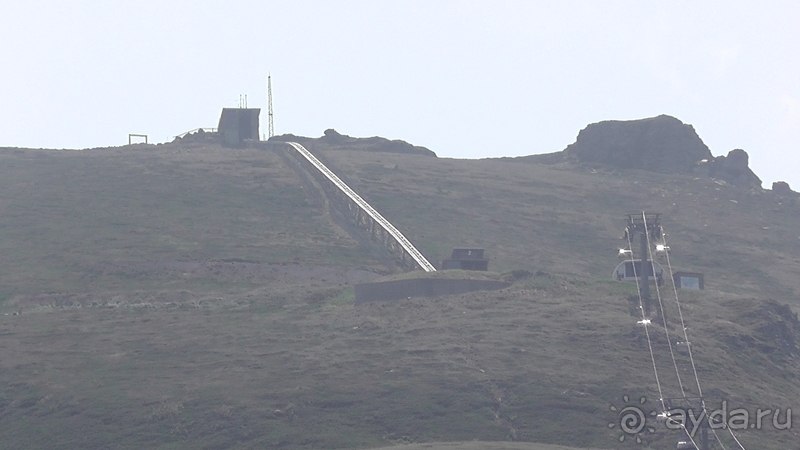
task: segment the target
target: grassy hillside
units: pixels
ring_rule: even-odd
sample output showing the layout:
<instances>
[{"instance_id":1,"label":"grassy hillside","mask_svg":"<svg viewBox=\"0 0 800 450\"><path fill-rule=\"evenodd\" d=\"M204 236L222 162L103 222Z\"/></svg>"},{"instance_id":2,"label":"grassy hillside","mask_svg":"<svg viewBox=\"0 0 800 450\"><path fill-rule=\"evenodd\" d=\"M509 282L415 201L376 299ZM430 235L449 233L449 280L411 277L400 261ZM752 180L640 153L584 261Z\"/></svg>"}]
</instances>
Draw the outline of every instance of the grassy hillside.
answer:
<instances>
[{"instance_id":1,"label":"grassy hillside","mask_svg":"<svg viewBox=\"0 0 800 450\"><path fill-rule=\"evenodd\" d=\"M208 276L176 263L236 262L326 264L347 267L370 267L370 256L330 220L316 191L309 194L298 176L274 152L259 150L234 150L202 145L176 146L165 145L70 151L0 149L0 244L5 257L0 260L0 275L3 279L0 301L16 294L73 292L122 291L160 288L173 290L200 287L204 290L240 289L241 284L232 285L220 277Z\"/></svg>"},{"instance_id":2,"label":"grassy hillside","mask_svg":"<svg viewBox=\"0 0 800 450\"><path fill-rule=\"evenodd\" d=\"M604 167L536 164L494 160L460 160L380 153L329 151L322 154L364 198L374 204L431 259L445 259L453 247L476 246L487 248L491 268L502 271L523 267L548 268L553 271L602 278L609 277L617 263L616 254L622 240L625 214L643 211L659 212L673 252L671 259L676 269L705 272L707 285L718 290L773 296L799 306L800 282L800 209L795 200L777 197L769 191L753 191L690 176L657 174L643 171L620 171Z\"/></svg>"},{"instance_id":3,"label":"grassy hillside","mask_svg":"<svg viewBox=\"0 0 800 450\"><path fill-rule=\"evenodd\" d=\"M706 272L707 291L681 294L703 387L711 399L727 399L733 408L785 408L800 403L797 317L781 303L798 306L798 208L767 193L753 193L703 180L586 168L489 161L462 161L401 154L331 151L323 155L348 182L434 260L446 257L452 247L482 246L491 258L490 269L501 273L520 268L535 274L502 291L354 306L352 284L372 279L389 270L330 219L318 194L273 151L165 144L74 152L8 149L0 151L0 243L3 249L0 277L5 302L0 314L0 421L4 448L232 448L370 448L417 443L406 448L489 448L471 441L493 441L496 449L554 450L542 444L582 448L674 448L677 435L657 425L638 445L631 437L622 442L611 406L624 407L622 398L645 398L652 409L658 396L643 330L637 323L632 286L607 280L615 265L623 214L643 209L662 211L676 267ZM652 328L659 372L667 397L680 395L661 324ZM742 442L749 448L780 449L797 441L792 431L767 429L742 431ZM696 392L686 354L678 353L678 368L689 395ZM674 305L667 305L668 328L674 337L680 330Z\"/></svg>"},{"instance_id":4,"label":"grassy hillside","mask_svg":"<svg viewBox=\"0 0 800 450\"><path fill-rule=\"evenodd\" d=\"M571 450L570 448L541 444L521 443L499 442L474 442L437 443L433 444L406 444L401 447L395 446L382 448L379 450L394 450L398 448L405 450Z\"/></svg>"}]
</instances>

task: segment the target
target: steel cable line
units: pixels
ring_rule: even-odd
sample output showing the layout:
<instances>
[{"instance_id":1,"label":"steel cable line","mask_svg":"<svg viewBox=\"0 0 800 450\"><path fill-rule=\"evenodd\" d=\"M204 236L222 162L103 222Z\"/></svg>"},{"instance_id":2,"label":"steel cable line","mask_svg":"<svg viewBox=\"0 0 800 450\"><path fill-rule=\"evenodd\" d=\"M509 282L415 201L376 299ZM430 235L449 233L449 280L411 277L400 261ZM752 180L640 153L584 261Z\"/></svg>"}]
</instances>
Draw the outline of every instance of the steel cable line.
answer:
<instances>
[{"instance_id":1,"label":"steel cable line","mask_svg":"<svg viewBox=\"0 0 800 450\"><path fill-rule=\"evenodd\" d=\"M701 406L707 421L710 417L703 396L696 367L691 348L691 344L688 338L687 330L683 316L677 292L677 288L675 282L668 251L665 251L666 256L673 288L682 328L684 332L684 341L687 346L687 350L689 354L692 367L700 398ZM717 433L715 428L711 427L710 428L716 440L719 444L722 450L727 450L725 446ZM746 450L741 445L736 437L733 436L736 441L742 450ZM661 231L666 245L666 234L664 233L662 227ZM729 430L732 435L732 430Z\"/></svg>"},{"instance_id":2,"label":"steel cable line","mask_svg":"<svg viewBox=\"0 0 800 450\"><path fill-rule=\"evenodd\" d=\"M673 288L674 295L684 335L684 339L687 345L688 353L697 387L699 396L701 397L701 405L707 420L709 416L703 395L695 362L693 355L691 342L688 337L688 332L686 327L674 278L674 275L669 256L668 249L665 253ZM742 450L746 450L739 440L730 428L725 424L724 426L729 432L738 445ZM727 450L717 435L715 428L711 427L712 432L723 450ZM665 245L666 248L666 236L662 227L661 232L664 237Z\"/></svg>"},{"instance_id":3,"label":"steel cable line","mask_svg":"<svg viewBox=\"0 0 800 450\"><path fill-rule=\"evenodd\" d=\"M656 382L659 395L659 400L662 406L662 410L666 410L661 384L659 379L658 372L651 339L650 336L648 326L650 322L645 316L644 303L641 291L641 289L635 263L631 257L632 266L636 283L639 302L639 308L641 313L642 319L640 323L644 326L655 377ZM630 233L626 233L629 248L632 248L630 237Z\"/></svg>"},{"instance_id":4,"label":"steel cable line","mask_svg":"<svg viewBox=\"0 0 800 450\"><path fill-rule=\"evenodd\" d=\"M631 263L633 270L636 283L639 302L639 307L642 317L641 323L645 328L651 360L653 366L655 379L659 395L659 401L661 405L661 410L665 413L664 418L673 423L677 423L666 414L666 407L662 388L658 374L658 371L648 327L651 322L645 315L644 305L639 278L636 268L635 261L631 257ZM685 431L686 435L693 445L697 448L697 444L686 428L685 424L681 422L677 422L680 427ZM628 244L628 248L632 250L632 244L630 238L630 232L625 232ZM640 269L644 267L644 263L640 262ZM646 215L643 211L643 217ZM644 224L646 229L646 221ZM649 280L644 281L649 283ZM649 249L649 241L648 246Z\"/></svg>"},{"instance_id":5,"label":"steel cable line","mask_svg":"<svg viewBox=\"0 0 800 450\"><path fill-rule=\"evenodd\" d=\"M686 395L679 371L668 329L667 321L658 283L658 281L655 275L656 272L654 259L651 256L650 260L650 264L655 281L655 288L660 310L667 342L669 349L671 358L676 374L682 397L686 398ZM643 212L642 214L644 229L647 245L647 251L644 256L646 258L651 248L650 238L645 213ZM645 282L650 282L646 278Z\"/></svg>"}]
</instances>

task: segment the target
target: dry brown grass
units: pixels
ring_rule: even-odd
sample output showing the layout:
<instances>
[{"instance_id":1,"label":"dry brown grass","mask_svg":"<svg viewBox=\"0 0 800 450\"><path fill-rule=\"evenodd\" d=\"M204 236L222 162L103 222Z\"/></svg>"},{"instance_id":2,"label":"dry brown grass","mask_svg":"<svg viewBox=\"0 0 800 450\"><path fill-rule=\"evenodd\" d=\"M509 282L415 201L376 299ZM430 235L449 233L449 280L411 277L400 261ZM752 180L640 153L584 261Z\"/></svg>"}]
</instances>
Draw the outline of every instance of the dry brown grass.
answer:
<instances>
[{"instance_id":1,"label":"dry brown grass","mask_svg":"<svg viewBox=\"0 0 800 450\"><path fill-rule=\"evenodd\" d=\"M359 192L407 235L432 261L444 259L452 247L486 247L491 269L502 272L518 268L535 268L561 273L607 278L615 267L625 214L646 211L663 213L662 223L671 241L673 265L679 270L704 271L709 288L773 296L800 307L800 257L800 207L792 199L782 199L769 192L755 192L689 176L657 174L639 171L621 172L610 168L535 164L493 160L432 159L422 156L339 151L324 152L324 156Z\"/></svg>"},{"instance_id":2,"label":"dry brown grass","mask_svg":"<svg viewBox=\"0 0 800 450\"><path fill-rule=\"evenodd\" d=\"M383 447L375 450L471 450L575 450L571 447L566 447L531 443L491 442L453 442L450 443L407 444L399 446Z\"/></svg>"},{"instance_id":3,"label":"dry brown grass","mask_svg":"<svg viewBox=\"0 0 800 450\"><path fill-rule=\"evenodd\" d=\"M278 155L260 150L227 150L209 147L160 146L94 150L86 152L0 150L0 241L5 256L0 263L4 314L23 309L21 315L0 315L0 420L4 448L363 448L415 442L421 448L464 446L535 449L534 444L500 443L511 439L579 447L620 448L608 408L625 394L656 398L646 345L630 311L631 286L605 281L615 265L623 214L642 209L662 211L677 267L706 272L708 292L682 293L704 387L745 407L794 406L799 400L796 355L762 350L772 339L762 332L783 322L762 301L767 295L798 306L798 208L766 193L752 193L702 180L654 175L646 186L645 174L495 161L464 161L394 154L329 152L324 155L346 180L434 260L446 257L453 247L486 247L494 271L525 269L540 274L501 291L353 306L351 283L371 277L378 260L330 221L317 192L307 191ZM751 430L741 436L748 447L776 449L792 445L793 433ZM655 333L659 367L672 394L676 388L662 335ZM673 436L661 432L649 437L652 448L674 446Z\"/></svg>"}]
</instances>

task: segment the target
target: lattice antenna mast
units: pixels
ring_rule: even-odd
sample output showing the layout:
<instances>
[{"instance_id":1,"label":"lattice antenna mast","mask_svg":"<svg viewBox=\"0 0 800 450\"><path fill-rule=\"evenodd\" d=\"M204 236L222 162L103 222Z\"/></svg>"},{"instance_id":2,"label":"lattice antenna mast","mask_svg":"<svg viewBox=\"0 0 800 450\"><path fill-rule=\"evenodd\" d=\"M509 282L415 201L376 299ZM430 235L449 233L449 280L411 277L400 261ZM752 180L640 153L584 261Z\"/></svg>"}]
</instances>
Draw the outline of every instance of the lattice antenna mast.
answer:
<instances>
[{"instance_id":1,"label":"lattice antenna mast","mask_svg":"<svg viewBox=\"0 0 800 450\"><path fill-rule=\"evenodd\" d=\"M268 75L268 138L274 137L273 109L272 102L271 76L272 75Z\"/></svg>"}]
</instances>

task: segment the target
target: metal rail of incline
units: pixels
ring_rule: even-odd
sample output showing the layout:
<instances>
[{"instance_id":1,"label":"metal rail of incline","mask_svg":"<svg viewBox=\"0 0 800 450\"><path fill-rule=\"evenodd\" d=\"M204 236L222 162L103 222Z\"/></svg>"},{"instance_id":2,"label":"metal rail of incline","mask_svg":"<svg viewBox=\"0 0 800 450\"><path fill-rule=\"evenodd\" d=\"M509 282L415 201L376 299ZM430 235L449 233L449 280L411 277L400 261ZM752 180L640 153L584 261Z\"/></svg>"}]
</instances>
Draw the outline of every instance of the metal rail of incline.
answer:
<instances>
[{"instance_id":1,"label":"metal rail of incline","mask_svg":"<svg viewBox=\"0 0 800 450\"><path fill-rule=\"evenodd\" d=\"M385 232L395 240L402 248L416 263L423 270L427 272L432 272L436 271L435 267L419 252L403 234L344 182L333 172L329 169L310 152L300 144L295 142L285 142L292 147L310 163L369 216L373 219L373 221L383 228Z\"/></svg>"}]
</instances>

